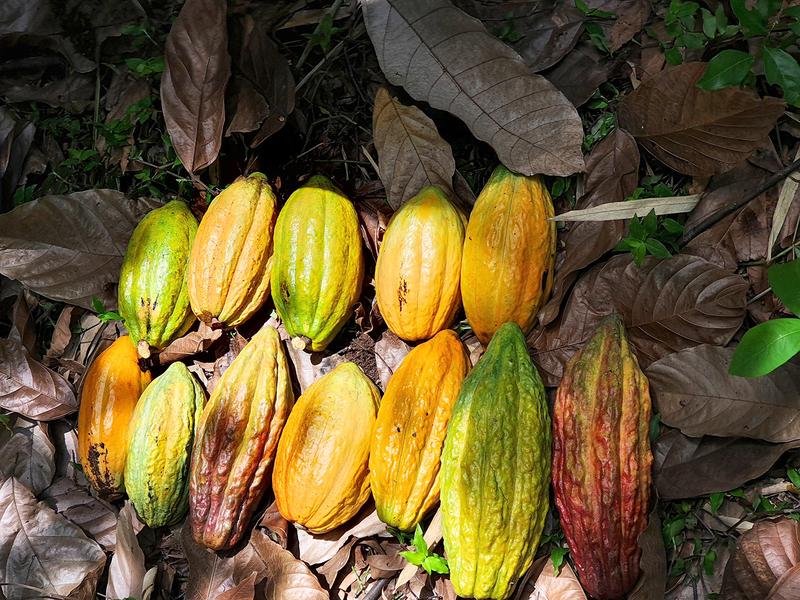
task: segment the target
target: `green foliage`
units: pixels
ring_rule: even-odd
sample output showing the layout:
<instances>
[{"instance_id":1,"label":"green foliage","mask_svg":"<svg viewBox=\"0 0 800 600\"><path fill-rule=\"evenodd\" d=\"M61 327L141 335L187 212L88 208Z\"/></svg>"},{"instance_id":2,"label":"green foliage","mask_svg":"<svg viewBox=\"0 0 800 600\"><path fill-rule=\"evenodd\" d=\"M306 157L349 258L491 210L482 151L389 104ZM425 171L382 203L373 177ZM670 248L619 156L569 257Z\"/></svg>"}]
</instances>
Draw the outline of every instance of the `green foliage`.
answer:
<instances>
[{"instance_id":1,"label":"green foliage","mask_svg":"<svg viewBox=\"0 0 800 600\"><path fill-rule=\"evenodd\" d=\"M635 200L643 198L652 198L669 197L679 195L675 185L668 182L667 177L660 175L653 175L642 178L640 182L640 186L636 188L632 194L625 199L628 200Z\"/></svg>"},{"instance_id":2,"label":"green foliage","mask_svg":"<svg viewBox=\"0 0 800 600\"><path fill-rule=\"evenodd\" d=\"M422 567L429 576L434 572L442 574L448 574L449 570L446 559L435 553L431 553L424 539L421 527L418 523L415 531L412 544L416 550L412 551L405 551L398 553L402 556L411 564Z\"/></svg>"},{"instance_id":3,"label":"green foliage","mask_svg":"<svg viewBox=\"0 0 800 600\"><path fill-rule=\"evenodd\" d=\"M101 322L105 323L113 321L122 321L121 315L116 311L107 311L104 306L101 300L96 297L92 297L92 306Z\"/></svg>"},{"instance_id":4,"label":"green foliage","mask_svg":"<svg viewBox=\"0 0 800 600\"><path fill-rule=\"evenodd\" d=\"M11 418L9 415L5 414L0 414L0 427L1 427L9 431L11 431L11 427L10 426L11 422Z\"/></svg>"},{"instance_id":5,"label":"green foliage","mask_svg":"<svg viewBox=\"0 0 800 600\"><path fill-rule=\"evenodd\" d=\"M696 85L701 88L710 91L743 84L750 74L755 58L751 54L737 50L724 50L711 59L702 78Z\"/></svg>"},{"instance_id":6,"label":"green foliage","mask_svg":"<svg viewBox=\"0 0 800 600\"><path fill-rule=\"evenodd\" d=\"M683 231L683 225L671 218L665 218L659 219L653 209L643 218L634 216L630 221L628 236L622 239L614 250L618 252L624 252L631 251L635 264L640 265L646 256L650 255L659 258L669 258L673 253L678 251L677 243Z\"/></svg>"},{"instance_id":7,"label":"green foliage","mask_svg":"<svg viewBox=\"0 0 800 600\"><path fill-rule=\"evenodd\" d=\"M785 101L795 106L800 106L800 65L796 59L785 51L779 48L772 48L764 46L763 51L764 71L768 83L779 86L783 90Z\"/></svg>"},{"instance_id":8,"label":"green foliage","mask_svg":"<svg viewBox=\"0 0 800 600\"><path fill-rule=\"evenodd\" d=\"M161 56L143 59L137 58L130 58L125 61L126 66L135 74L141 77L146 77L154 75L159 75L164 72L165 67L164 58Z\"/></svg>"},{"instance_id":9,"label":"green foliage","mask_svg":"<svg viewBox=\"0 0 800 600\"><path fill-rule=\"evenodd\" d=\"M333 15L330 13L326 13L313 33L307 36L309 48L320 47L322 51L327 53L330 48L332 39L334 35L342 31L342 29L334 25Z\"/></svg>"},{"instance_id":10,"label":"green foliage","mask_svg":"<svg viewBox=\"0 0 800 600\"><path fill-rule=\"evenodd\" d=\"M590 129L585 135L583 143L584 152L588 152L591 148L613 131L616 126L616 118L614 114L610 112L605 112L595 122Z\"/></svg>"},{"instance_id":11,"label":"green foliage","mask_svg":"<svg viewBox=\"0 0 800 600\"><path fill-rule=\"evenodd\" d=\"M569 552L568 548L561 546L556 546L551 550L550 557L553 564L554 572L557 576L558 575L563 564L566 556Z\"/></svg>"},{"instance_id":12,"label":"green foliage","mask_svg":"<svg viewBox=\"0 0 800 600\"><path fill-rule=\"evenodd\" d=\"M791 482L796 488L800 489L800 471L795 468L787 468L787 476Z\"/></svg>"},{"instance_id":13,"label":"green foliage","mask_svg":"<svg viewBox=\"0 0 800 600\"><path fill-rule=\"evenodd\" d=\"M704 555L703 561L703 567L705 572L708 576L712 576L714 573L714 568L717 557L715 550L711 549Z\"/></svg>"},{"instance_id":14,"label":"green foliage","mask_svg":"<svg viewBox=\"0 0 800 600\"><path fill-rule=\"evenodd\" d=\"M514 44L520 40L525 36L516 30L513 15L508 15L505 19L501 27L494 30L493 32L496 37L507 44Z\"/></svg>"},{"instance_id":15,"label":"green foliage","mask_svg":"<svg viewBox=\"0 0 800 600\"><path fill-rule=\"evenodd\" d=\"M724 492L714 492L709 497L709 501L712 512L716 514L724 502L725 494Z\"/></svg>"},{"instance_id":16,"label":"green foliage","mask_svg":"<svg viewBox=\"0 0 800 600\"><path fill-rule=\"evenodd\" d=\"M610 11L606 11L589 7L583 0L575 0L575 5L581 13L582 13L588 18L584 22L584 29L593 45L604 54L612 55L603 28L594 20L612 19L616 19L616 14Z\"/></svg>"}]
</instances>

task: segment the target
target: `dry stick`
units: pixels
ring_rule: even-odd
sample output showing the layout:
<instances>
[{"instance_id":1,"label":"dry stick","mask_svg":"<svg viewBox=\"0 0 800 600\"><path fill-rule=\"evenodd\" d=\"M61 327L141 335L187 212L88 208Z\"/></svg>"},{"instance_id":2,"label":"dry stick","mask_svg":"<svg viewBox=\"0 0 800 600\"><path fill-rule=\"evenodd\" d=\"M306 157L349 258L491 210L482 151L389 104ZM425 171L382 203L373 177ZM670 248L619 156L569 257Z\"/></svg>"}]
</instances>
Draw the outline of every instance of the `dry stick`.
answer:
<instances>
[{"instance_id":1,"label":"dry stick","mask_svg":"<svg viewBox=\"0 0 800 600\"><path fill-rule=\"evenodd\" d=\"M721 209L695 225L685 230L679 242L681 248L698 235L743 207L800 168L800 158L780 171L768 177L757 190L749 195L734 201L726 205Z\"/></svg>"},{"instance_id":2,"label":"dry stick","mask_svg":"<svg viewBox=\"0 0 800 600\"><path fill-rule=\"evenodd\" d=\"M363 600L376 600L381 597L383 589L386 587L390 580L385 578L377 581L373 587L363 596Z\"/></svg>"}]
</instances>

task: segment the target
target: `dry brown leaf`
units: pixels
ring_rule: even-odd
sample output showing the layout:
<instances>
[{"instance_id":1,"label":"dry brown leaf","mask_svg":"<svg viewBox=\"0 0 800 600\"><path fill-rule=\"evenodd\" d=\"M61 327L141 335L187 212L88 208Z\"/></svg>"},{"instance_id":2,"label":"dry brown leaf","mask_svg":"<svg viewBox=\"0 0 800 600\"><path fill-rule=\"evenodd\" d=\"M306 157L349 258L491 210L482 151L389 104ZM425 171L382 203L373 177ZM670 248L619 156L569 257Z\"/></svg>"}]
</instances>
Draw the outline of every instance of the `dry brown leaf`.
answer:
<instances>
[{"instance_id":1,"label":"dry brown leaf","mask_svg":"<svg viewBox=\"0 0 800 600\"><path fill-rule=\"evenodd\" d=\"M767 260L772 261L772 250L776 242L780 241L779 237L781 233L790 209L795 200L797 193L800 188L800 174L795 172L791 174L786 178L781 186L777 205L773 213L768 244ZM794 160L800 160L800 147L798 147Z\"/></svg>"},{"instance_id":2,"label":"dry brown leaf","mask_svg":"<svg viewBox=\"0 0 800 600\"><path fill-rule=\"evenodd\" d=\"M10 600L35 597L31 590L16 585L30 586L42 596L51 595L67 596L81 586L86 586L91 592L91 598L98 578L105 565L105 555L97 543L86 537L78 527L57 514L44 503L37 503L30 490L13 478L9 478L0 488L0 570L3 574L3 582L10 585L3 588L6 598Z\"/></svg>"},{"instance_id":3,"label":"dry brown leaf","mask_svg":"<svg viewBox=\"0 0 800 600\"><path fill-rule=\"evenodd\" d=\"M20 342L12 339L0 340L0 407L4 408L35 420L47 421L56 419L76 411L78 404L74 391L68 382L62 377L31 358Z\"/></svg>"},{"instance_id":4,"label":"dry brown leaf","mask_svg":"<svg viewBox=\"0 0 800 600\"><path fill-rule=\"evenodd\" d=\"M771 97L761 98L749 91L733 87L711 92L700 89L695 85L705 71L706 63L695 62L681 65L663 72L645 81L635 90L626 96L619 105L618 116L620 126L632 133L643 146L659 160L672 169L688 175L712 175L729 169L744 159L765 142L768 133L784 110L785 102Z\"/></svg>"},{"instance_id":5,"label":"dry brown leaf","mask_svg":"<svg viewBox=\"0 0 800 600\"><path fill-rule=\"evenodd\" d=\"M12 327L8 337L20 341L29 354L36 356L36 325L32 317L32 310L36 307L38 303L35 297L27 290L23 288L13 304L11 317Z\"/></svg>"},{"instance_id":6,"label":"dry brown leaf","mask_svg":"<svg viewBox=\"0 0 800 600\"><path fill-rule=\"evenodd\" d=\"M213 329L201 321L197 331L193 331L177 339L171 343L158 354L158 358L159 364L164 365L187 358L196 354L207 351L216 341L222 337L223 333L222 329Z\"/></svg>"},{"instance_id":7,"label":"dry brown leaf","mask_svg":"<svg viewBox=\"0 0 800 600\"><path fill-rule=\"evenodd\" d=\"M610 221L624 219L629 219L635 216L644 217L652 211L657 215L680 214L689 212L694 209L700 198L700 193L682 196L646 198L601 204L592 208L572 210L548 219L556 222L577 221Z\"/></svg>"},{"instance_id":8,"label":"dry brown leaf","mask_svg":"<svg viewBox=\"0 0 800 600\"><path fill-rule=\"evenodd\" d=\"M653 399L661 415L662 423L679 428L687 435L739 436L777 442L800 440L800 364L791 361L769 374L758 378L744 378L728 374L728 368L735 348L701 345L662 358L646 369Z\"/></svg>"},{"instance_id":9,"label":"dry brown leaf","mask_svg":"<svg viewBox=\"0 0 800 600\"><path fill-rule=\"evenodd\" d=\"M225 130L225 137L229 136L233 133L247 133L257 130L269 113L269 106L264 98L246 78L237 75L232 77L226 91L228 100L226 100L227 126Z\"/></svg>"},{"instance_id":10,"label":"dry brown leaf","mask_svg":"<svg viewBox=\"0 0 800 600\"><path fill-rule=\"evenodd\" d=\"M215 161L220 149L225 117L225 90L230 72L230 59L227 48L226 1L222 0L187 0L173 24L165 44L165 68L161 81L161 102L166 126L176 152L185 168L191 172L197 172Z\"/></svg>"},{"instance_id":11,"label":"dry brown leaf","mask_svg":"<svg viewBox=\"0 0 800 600\"><path fill-rule=\"evenodd\" d=\"M411 349L411 346L387 329L381 335L376 343L374 348L378 373L380 379L379 383L382 390L385 390L391 376Z\"/></svg>"},{"instance_id":12,"label":"dry brown leaf","mask_svg":"<svg viewBox=\"0 0 800 600\"><path fill-rule=\"evenodd\" d=\"M14 103L21 103L34 102L43 103L55 108L62 108L68 112L78 114L83 112L90 106L94 88L94 78L83 74L73 73L64 78L49 82L43 85L25 84L12 85L4 88L1 93L7 102Z\"/></svg>"},{"instance_id":13,"label":"dry brown leaf","mask_svg":"<svg viewBox=\"0 0 800 600\"><path fill-rule=\"evenodd\" d=\"M562 566L559 573L555 573L552 560L547 557L544 566L534 585L534 589L528 599L533 600L586 600L586 596L581 585L569 564L565 562Z\"/></svg>"},{"instance_id":14,"label":"dry brown leaf","mask_svg":"<svg viewBox=\"0 0 800 600\"><path fill-rule=\"evenodd\" d=\"M271 536L272 539L277 538L277 543L285 549L288 543L289 523L280 513L277 507L277 503L273 502L266 510L259 522L259 526L265 528L274 535Z\"/></svg>"},{"instance_id":15,"label":"dry brown leaf","mask_svg":"<svg viewBox=\"0 0 800 600\"><path fill-rule=\"evenodd\" d=\"M59 477L41 494L41 499L60 515L79 527L89 536L94 539L107 551L113 551L116 542L117 515L113 506L91 495L87 487L78 486L75 482L65 477Z\"/></svg>"},{"instance_id":16,"label":"dry brown leaf","mask_svg":"<svg viewBox=\"0 0 800 600\"><path fill-rule=\"evenodd\" d=\"M216 596L216 600L253 600L255 593L255 583L258 573L254 571L246 578L237 584L235 586Z\"/></svg>"},{"instance_id":17,"label":"dry brown leaf","mask_svg":"<svg viewBox=\"0 0 800 600\"><path fill-rule=\"evenodd\" d=\"M381 522L374 510L369 507L360 512L351 522L351 526L345 525L325 534L313 534L298 528L297 532L298 536L299 555L300 559L311 565L315 565L325 562L331 558L352 538L359 539L377 535L388 535L385 524Z\"/></svg>"},{"instance_id":18,"label":"dry brown leaf","mask_svg":"<svg viewBox=\"0 0 800 600\"><path fill-rule=\"evenodd\" d=\"M375 147L378 153L381 177L387 194L387 201L395 210L404 202L415 195L425 186L435 185L452 195L452 183L455 170L455 162L450 145L440 136L434 122L417 107L404 105L384 87L380 87L375 95L373 115L373 135Z\"/></svg>"},{"instance_id":19,"label":"dry brown leaf","mask_svg":"<svg viewBox=\"0 0 800 600\"><path fill-rule=\"evenodd\" d=\"M599 86L607 81L614 69L614 63L605 59L590 41L584 41L576 46L569 54L552 69L545 73L545 77L563 93L576 107L580 107L592 96Z\"/></svg>"},{"instance_id":20,"label":"dry brown leaf","mask_svg":"<svg viewBox=\"0 0 800 600\"><path fill-rule=\"evenodd\" d=\"M36 130L35 124L24 121L17 121L7 107L0 107L0 205L4 208L12 206L13 195L24 172L25 162L29 154Z\"/></svg>"},{"instance_id":21,"label":"dry brown leaf","mask_svg":"<svg viewBox=\"0 0 800 600\"><path fill-rule=\"evenodd\" d=\"M516 52L487 33L481 23L455 7L447 0L366 0L362 5L365 22L383 72L391 84L403 86L414 99L427 102L433 107L450 112L464 121L476 137L492 145L502 163L512 170L528 175L539 173L566 176L584 169L581 147L583 133L580 118L571 103L543 77L531 74L521 57Z\"/></svg>"},{"instance_id":22,"label":"dry brown leaf","mask_svg":"<svg viewBox=\"0 0 800 600\"><path fill-rule=\"evenodd\" d=\"M117 523L116 540L115 550L110 562L107 587L105 594L108 600L132 598L141 598L144 590L144 580L146 572L144 554L138 542L133 527L133 509L130 503L126 502L119 514Z\"/></svg>"},{"instance_id":23,"label":"dry brown leaf","mask_svg":"<svg viewBox=\"0 0 800 600\"><path fill-rule=\"evenodd\" d=\"M48 438L44 425L18 418L15 423L9 439L4 443L0 443L0 484L10 477L14 477L21 483L32 490L37 495L50 485L55 474L55 448Z\"/></svg>"},{"instance_id":24,"label":"dry brown leaf","mask_svg":"<svg viewBox=\"0 0 800 600\"><path fill-rule=\"evenodd\" d=\"M664 597L667 579L667 561L660 519L658 513L657 507L654 507L649 516L648 525L644 532L639 537L639 545L642 550L640 561L641 574L635 588L628 594L628 600L648 600Z\"/></svg>"},{"instance_id":25,"label":"dry brown leaf","mask_svg":"<svg viewBox=\"0 0 800 600\"><path fill-rule=\"evenodd\" d=\"M587 4L590 8L614 13L614 19L601 20L599 24L604 31L608 42L609 49L614 53L618 50L642 30L651 11L651 4L649 0L587 0Z\"/></svg>"},{"instance_id":26,"label":"dry brown leaf","mask_svg":"<svg viewBox=\"0 0 800 600\"><path fill-rule=\"evenodd\" d=\"M46 352L46 358L58 358L62 356L72 337L71 322L75 306L65 306L56 321L50 343Z\"/></svg>"}]
</instances>

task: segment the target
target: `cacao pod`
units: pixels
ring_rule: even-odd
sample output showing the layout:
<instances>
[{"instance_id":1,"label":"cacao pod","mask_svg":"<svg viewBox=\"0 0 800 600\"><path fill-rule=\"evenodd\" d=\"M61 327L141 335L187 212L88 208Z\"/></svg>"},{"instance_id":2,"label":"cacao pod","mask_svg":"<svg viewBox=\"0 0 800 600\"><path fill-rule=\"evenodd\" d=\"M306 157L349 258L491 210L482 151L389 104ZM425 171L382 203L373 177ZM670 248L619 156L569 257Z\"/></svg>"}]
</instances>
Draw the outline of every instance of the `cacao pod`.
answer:
<instances>
[{"instance_id":1,"label":"cacao pod","mask_svg":"<svg viewBox=\"0 0 800 600\"><path fill-rule=\"evenodd\" d=\"M152 379L150 372L140 370L136 349L130 337L122 335L94 359L86 372L82 384L78 422L78 451L84 474L97 492L104 497L114 497L124 492L123 479L126 459L128 427L137 401Z\"/></svg>"},{"instance_id":2,"label":"cacao pod","mask_svg":"<svg viewBox=\"0 0 800 600\"><path fill-rule=\"evenodd\" d=\"M197 228L197 222L185 203L174 200L148 213L134 230L127 247L121 271L118 293L119 312L123 319L126 327L142 358L149 358L151 349L160 350L187 331L195 320L190 305L187 289L188 259Z\"/></svg>"},{"instance_id":3,"label":"cacao pod","mask_svg":"<svg viewBox=\"0 0 800 600\"><path fill-rule=\"evenodd\" d=\"M401 530L411 530L439 500L439 477L441 453L450 416L464 378L469 368L469 359L463 345L453 330L444 330L435 335L432 339L414 348L403 360L389 381L379 409L370 451L370 483L379 518L387 524Z\"/></svg>"},{"instance_id":4,"label":"cacao pod","mask_svg":"<svg viewBox=\"0 0 800 600\"><path fill-rule=\"evenodd\" d=\"M401 206L391 219L384 234L377 261L375 276L376 298L381 314L390 330L403 339L414 341L429 338L451 324L461 305L460 286L461 257L464 240L464 226L461 215L439 188L430 185Z\"/></svg>"},{"instance_id":5,"label":"cacao pod","mask_svg":"<svg viewBox=\"0 0 800 600\"><path fill-rule=\"evenodd\" d=\"M517 322L525 334L531 329L539 309L546 301L552 289L556 243L556 224L547 220L555 214L550 195L540 178L517 175L500 165L495 170L480 194L470 214L464 247L461 276L461 293L467 319L479 340L485 345L500 325L509 321Z\"/></svg>"},{"instance_id":6,"label":"cacao pod","mask_svg":"<svg viewBox=\"0 0 800 600\"><path fill-rule=\"evenodd\" d=\"M599 600L621 599L637 583L641 551L637 539L647 526L652 457L649 442L651 405L647 380L629 346L621 318L613 316L603 321L586 345L567 363L554 405L553 425L554 435L553 484L562 526L581 582L591 595Z\"/></svg>"},{"instance_id":7,"label":"cacao pod","mask_svg":"<svg viewBox=\"0 0 800 600\"><path fill-rule=\"evenodd\" d=\"M134 411L128 432L128 447L125 471L125 488L133 506L143 522L153 528L176 524L182 520L188 508L188 473L196 426L205 402L205 391L183 363L173 362L166 371L152 382L142 395Z\"/></svg>"},{"instance_id":8,"label":"cacao pod","mask_svg":"<svg viewBox=\"0 0 800 600\"><path fill-rule=\"evenodd\" d=\"M465 380L452 414L443 451L441 473L441 504L444 543L448 558L451 581L457 594L461 596L502 600L511 594L516 583L531 565L539 542L548 508L551 450L550 421L543 383L528 354L524 336L517 323L505 323L496 331L485 353Z\"/></svg>"},{"instance_id":9,"label":"cacao pod","mask_svg":"<svg viewBox=\"0 0 800 600\"><path fill-rule=\"evenodd\" d=\"M287 361L277 331L266 325L248 342L217 383L201 416L196 435L190 474L189 519L194 539L199 543L216 550L228 549L236 545L247 531L250 519L262 498L269 483L269 471L278 441L294 400Z\"/></svg>"},{"instance_id":10,"label":"cacao pod","mask_svg":"<svg viewBox=\"0 0 800 600\"><path fill-rule=\"evenodd\" d=\"M275 243L271 279L271 292L276 309L296 348L322 351L336 335L350 316L359 297L364 273L364 261L358 217L352 203L324 176L312 176L306 184L292 194L279 214L275 229Z\"/></svg>"},{"instance_id":11,"label":"cacao pod","mask_svg":"<svg viewBox=\"0 0 800 600\"><path fill-rule=\"evenodd\" d=\"M281 515L315 533L324 533L344 524L357 513L370 496L368 458L372 431L381 393L354 362L344 362L309 386L298 400L288 419L278 447L273 474L273 489L278 509Z\"/></svg>"},{"instance_id":12,"label":"cacao pod","mask_svg":"<svg viewBox=\"0 0 800 600\"><path fill-rule=\"evenodd\" d=\"M276 198L265 176L259 173L254 173L247 177L238 179L213 200L199 226L191 252L188 275L188 288L192 309L199 319L210 325L220 323L227 327L234 327L244 322L263 305L269 294L269 266L272 253L273 231L277 214Z\"/></svg>"}]
</instances>

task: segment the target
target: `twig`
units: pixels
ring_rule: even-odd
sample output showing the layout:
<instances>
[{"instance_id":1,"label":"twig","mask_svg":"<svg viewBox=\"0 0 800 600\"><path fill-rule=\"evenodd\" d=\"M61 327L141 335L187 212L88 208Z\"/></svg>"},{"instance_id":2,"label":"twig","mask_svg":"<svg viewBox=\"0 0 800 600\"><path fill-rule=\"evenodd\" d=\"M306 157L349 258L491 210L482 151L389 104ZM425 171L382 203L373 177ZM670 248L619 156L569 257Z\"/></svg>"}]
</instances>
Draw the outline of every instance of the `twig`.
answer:
<instances>
[{"instance_id":1,"label":"twig","mask_svg":"<svg viewBox=\"0 0 800 600\"><path fill-rule=\"evenodd\" d=\"M375 584L363 597L362 600L376 600L381 597L382 591L387 585L390 579L379 579Z\"/></svg>"},{"instance_id":2,"label":"twig","mask_svg":"<svg viewBox=\"0 0 800 600\"><path fill-rule=\"evenodd\" d=\"M194 184L202 188L204 191L214 193L218 191L218 190L207 185L200 180L193 174L189 174L189 177L176 173L168 169L168 165L157 165L143 160L139 158L134 158L133 160L147 166L171 175L177 179L190 181Z\"/></svg>"},{"instance_id":3,"label":"twig","mask_svg":"<svg viewBox=\"0 0 800 600\"><path fill-rule=\"evenodd\" d=\"M101 83L100 74L100 60L101 56L100 47L101 43L96 41L95 54L95 68L96 76L95 87L94 108L93 131L93 145L96 151L97 147L98 133L100 102Z\"/></svg>"},{"instance_id":4,"label":"twig","mask_svg":"<svg viewBox=\"0 0 800 600\"><path fill-rule=\"evenodd\" d=\"M329 59L337 54L343 46L346 39L343 39L338 43L307 73L295 87L295 92L297 93Z\"/></svg>"}]
</instances>

